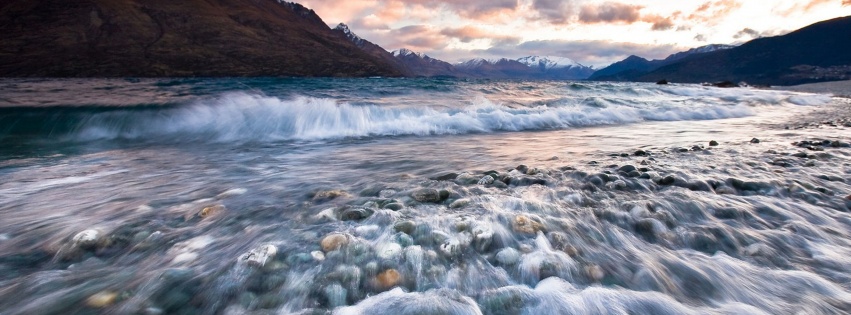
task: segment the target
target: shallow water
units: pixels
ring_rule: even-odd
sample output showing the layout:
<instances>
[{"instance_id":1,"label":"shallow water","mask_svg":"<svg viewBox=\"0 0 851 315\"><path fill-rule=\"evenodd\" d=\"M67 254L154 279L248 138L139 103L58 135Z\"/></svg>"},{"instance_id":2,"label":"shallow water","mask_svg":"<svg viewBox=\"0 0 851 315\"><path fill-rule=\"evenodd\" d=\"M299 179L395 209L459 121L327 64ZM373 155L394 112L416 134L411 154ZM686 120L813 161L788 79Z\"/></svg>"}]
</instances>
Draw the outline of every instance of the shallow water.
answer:
<instances>
[{"instance_id":1,"label":"shallow water","mask_svg":"<svg viewBox=\"0 0 851 315\"><path fill-rule=\"evenodd\" d=\"M851 309L851 251L848 206L849 130L843 126L792 130L778 128L823 107L846 101L825 96L776 91L636 84L422 80L222 79L218 80L3 80L0 118L0 313L167 313L514 314L670 314L694 313L841 314ZM323 248L321 240L330 234L346 245ZM829 141L797 146L790 142L816 139ZM429 179L451 172L458 174L439 180ZM528 164L526 173L513 169Z\"/></svg>"}]
</instances>

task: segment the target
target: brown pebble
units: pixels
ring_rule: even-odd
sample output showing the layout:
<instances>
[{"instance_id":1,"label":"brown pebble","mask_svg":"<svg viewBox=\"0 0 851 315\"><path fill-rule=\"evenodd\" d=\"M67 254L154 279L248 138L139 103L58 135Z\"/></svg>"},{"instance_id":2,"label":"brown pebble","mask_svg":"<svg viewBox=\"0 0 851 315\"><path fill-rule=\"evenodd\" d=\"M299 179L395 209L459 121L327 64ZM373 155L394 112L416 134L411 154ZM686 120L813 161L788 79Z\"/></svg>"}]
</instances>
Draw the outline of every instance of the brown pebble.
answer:
<instances>
[{"instance_id":1,"label":"brown pebble","mask_svg":"<svg viewBox=\"0 0 851 315\"><path fill-rule=\"evenodd\" d=\"M87 298L85 302L87 306L94 308L103 308L108 306L114 303L117 298L118 294L114 292L110 291L101 291Z\"/></svg>"},{"instance_id":2,"label":"brown pebble","mask_svg":"<svg viewBox=\"0 0 851 315\"><path fill-rule=\"evenodd\" d=\"M376 282L381 289L387 289L395 286L399 284L401 280L401 274L397 270L393 269L389 269L379 273L376 277Z\"/></svg>"},{"instance_id":3,"label":"brown pebble","mask_svg":"<svg viewBox=\"0 0 851 315\"><path fill-rule=\"evenodd\" d=\"M512 223L512 227L515 232L527 234L534 234L544 229L541 223L535 221L524 215L517 215Z\"/></svg>"},{"instance_id":4,"label":"brown pebble","mask_svg":"<svg viewBox=\"0 0 851 315\"><path fill-rule=\"evenodd\" d=\"M343 246L347 245L349 241L348 237L346 235L339 233L332 233L323 238L320 243L321 248L324 252L328 252L339 249Z\"/></svg>"}]
</instances>

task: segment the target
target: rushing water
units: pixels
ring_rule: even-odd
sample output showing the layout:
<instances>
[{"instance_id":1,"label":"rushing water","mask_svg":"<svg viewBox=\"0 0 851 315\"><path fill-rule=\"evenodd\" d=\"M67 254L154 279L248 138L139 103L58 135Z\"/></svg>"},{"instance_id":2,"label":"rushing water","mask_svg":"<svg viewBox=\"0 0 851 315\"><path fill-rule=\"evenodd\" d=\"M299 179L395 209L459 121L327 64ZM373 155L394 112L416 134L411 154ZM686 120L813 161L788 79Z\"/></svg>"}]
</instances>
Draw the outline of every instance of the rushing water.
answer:
<instances>
[{"instance_id":1,"label":"rushing water","mask_svg":"<svg viewBox=\"0 0 851 315\"><path fill-rule=\"evenodd\" d=\"M819 109L848 101L827 96L778 91L622 83L424 80L420 79L314 79L28 80L0 80L0 314L267 314L271 313L426 314L848 314L851 306L851 221L848 183L851 179L850 131L843 126L788 130L781 128Z\"/></svg>"}]
</instances>

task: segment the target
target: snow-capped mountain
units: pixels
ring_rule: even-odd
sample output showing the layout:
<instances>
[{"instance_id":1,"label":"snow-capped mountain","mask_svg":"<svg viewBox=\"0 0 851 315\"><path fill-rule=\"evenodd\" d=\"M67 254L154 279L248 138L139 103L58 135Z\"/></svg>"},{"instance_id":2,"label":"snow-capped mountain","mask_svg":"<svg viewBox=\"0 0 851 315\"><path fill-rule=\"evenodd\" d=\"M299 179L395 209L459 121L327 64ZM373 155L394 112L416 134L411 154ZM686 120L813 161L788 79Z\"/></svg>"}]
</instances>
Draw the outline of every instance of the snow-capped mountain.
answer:
<instances>
[{"instance_id":1,"label":"snow-capped mountain","mask_svg":"<svg viewBox=\"0 0 851 315\"><path fill-rule=\"evenodd\" d=\"M593 68L582 65L571 59L566 57L540 56L528 56L513 60L504 58L500 59L490 59L478 58L456 64L457 68L467 73L471 76L493 78L547 79L555 79L578 80L585 79L594 72Z\"/></svg>"},{"instance_id":2,"label":"snow-capped mountain","mask_svg":"<svg viewBox=\"0 0 851 315\"><path fill-rule=\"evenodd\" d=\"M542 69L547 70L561 68L569 68L574 67L581 68L585 67L585 66L569 58L565 57L543 56L526 56L516 60L530 67L539 67Z\"/></svg>"},{"instance_id":3,"label":"snow-capped mountain","mask_svg":"<svg viewBox=\"0 0 851 315\"><path fill-rule=\"evenodd\" d=\"M335 28L335 30L341 31L348 39L361 48L364 44L364 40L352 32L347 25L343 23L339 23Z\"/></svg>"},{"instance_id":4,"label":"snow-capped mountain","mask_svg":"<svg viewBox=\"0 0 851 315\"><path fill-rule=\"evenodd\" d=\"M461 75L451 64L405 48L404 48L391 52L392 56L399 62L404 65L406 70L413 75L427 77L444 76L457 77Z\"/></svg>"}]
</instances>

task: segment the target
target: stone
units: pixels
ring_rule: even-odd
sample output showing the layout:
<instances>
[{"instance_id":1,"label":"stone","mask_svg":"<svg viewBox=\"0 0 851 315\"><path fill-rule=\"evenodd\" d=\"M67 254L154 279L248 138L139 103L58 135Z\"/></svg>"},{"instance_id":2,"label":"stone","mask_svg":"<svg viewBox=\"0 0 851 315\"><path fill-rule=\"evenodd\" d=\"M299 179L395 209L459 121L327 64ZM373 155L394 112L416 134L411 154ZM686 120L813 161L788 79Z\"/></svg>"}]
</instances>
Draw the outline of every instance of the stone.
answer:
<instances>
[{"instance_id":1,"label":"stone","mask_svg":"<svg viewBox=\"0 0 851 315\"><path fill-rule=\"evenodd\" d=\"M375 277L376 283L381 289L388 289L398 285L401 281L402 277L398 271L394 269L387 269L380 273Z\"/></svg>"},{"instance_id":2,"label":"stone","mask_svg":"<svg viewBox=\"0 0 851 315\"><path fill-rule=\"evenodd\" d=\"M528 172L529 168L528 166L522 164L518 166L514 169L516 170L523 174L526 174Z\"/></svg>"},{"instance_id":3,"label":"stone","mask_svg":"<svg viewBox=\"0 0 851 315\"><path fill-rule=\"evenodd\" d=\"M507 266L516 265L519 261L521 256L520 252L513 248L508 247L501 250L496 254L496 260L501 264Z\"/></svg>"},{"instance_id":4,"label":"stone","mask_svg":"<svg viewBox=\"0 0 851 315\"><path fill-rule=\"evenodd\" d=\"M508 185L504 182L499 180L495 180L491 185L491 187L502 189L508 188Z\"/></svg>"},{"instance_id":5,"label":"stone","mask_svg":"<svg viewBox=\"0 0 851 315\"><path fill-rule=\"evenodd\" d=\"M692 151L701 151L704 149L700 146L696 145L691 148Z\"/></svg>"},{"instance_id":6,"label":"stone","mask_svg":"<svg viewBox=\"0 0 851 315\"><path fill-rule=\"evenodd\" d=\"M403 247L407 247L411 246L415 243L414 242L413 238L409 235L404 233L397 233L395 236L396 243Z\"/></svg>"},{"instance_id":7,"label":"stone","mask_svg":"<svg viewBox=\"0 0 851 315\"><path fill-rule=\"evenodd\" d=\"M318 202L326 201L335 199L341 197L346 197L350 195L347 192L342 190L321 190L323 191L318 191L313 195L312 200Z\"/></svg>"},{"instance_id":8,"label":"stone","mask_svg":"<svg viewBox=\"0 0 851 315\"><path fill-rule=\"evenodd\" d=\"M450 172L440 175L429 178L432 180L442 181L446 181L455 180L459 175L460 174Z\"/></svg>"},{"instance_id":9,"label":"stone","mask_svg":"<svg viewBox=\"0 0 851 315\"><path fill-rule=\"evenodd\" d=\"M313 260L319 262L320 262L324 261L326 257L325 256L322 251L311 251L310 254Z\"/></svg>"},{"instance_id":10,"label":"stone","mask_svg":"<svg viewBox=\"0 0 851 315\"><path fill-rule=\"evenodd\" d=\"M485 175L476 183L479 185L489 185L493 183L495 179L491 176L489 175Z\"/></svg>"},{"instance_id":11,"label":"stone","mask_svg":"<svg viewBox=\"0 0 851 315\"><path fill-rule=\"evenodd\" d=\"M364 219L368 217L372 214L372 211L364 208L356 208L352 207L354 208L349 208L342 211L340 217L341 221L355 221Z\"/></svg>"},{"instance_id":12,"label":"stone","mask_svg":"<svg viewBox=\"0 0 851 315\"><path fill-rule=\"evenodd\" d=\"M647 152L643 150L640 149L634 152L635 157L636 156L646 156L647 154Z\"/></svg>"},{"instance_id":13,"label":"stone","mask_svg":"<svg viewBox=\"0 0 851 315\"><path fill-rule=\"evenodd\" d=\"M717 146L720 144L717 141L713 140L712 140L709 142L709 146Z\"/></svg>"},{"instance_id":14,"label":"stone","mask_svg":"<svg viewBox=\"0 0 851 315\"><path fill-rule=\"evenodd\" d=\"M453 201L454 202L450 203L449 208L462 208L470 204L470 200L465 198L464 198Z\"/></svg>"},{"instance_id":15,"label":"stone","mask_svg":"<svg viewBox=\"0 0 851 315\"><path fill-rule=\"evenodd\" d=\"M92 229L87 229L76 234L72 239L72 244L76 247L83 249L92 249L96 247L100 239L101 234L98 230Z\"/></svg>"},{"instance_id":16,"label":"stone","mask_svg":"<svg viewBox=\"0 0 851 315\"><path fill-rule=\"evenodd\" d=\"M629 173L633 171L636 171L637 169L635 166L631 165L623 165L625 166L621 166L618 170L618 172L627 173Z\"/></svg>"},{"instance_id":17,"label":"stone","mask_svg":"<svg viewBox=\"0 0 851 315\"><path fill-rule=\"evenodd\" d=\"M347 235L339 233L333 233L328 235L321 240L320 245L323 251L327 253L328 252L340 249L341 248L349 243L349 238Z\"/></svg>"},{"instance_id":18,"label":"stone","mask_svg":"<svg viewBox=\"0 0 851 315\"><path fill-rule=\"evenodd\" d=\"M676 179L677 178L673 175L669 175L660 179L659 182L660 185L671 185L675 183Z\"/></svg>"},{"instance_id":19,"label":"stone","mask_svg":"<svg viewBox=\"0 0 851 315\"><path fill-rule=\"evenodd\" d=\"M750 143L760 143L760 140L756 138L752 138L750 141Z\"/></svg>"},{"instance_id":20,"label":"stone","mask_svg":"<svg viewBox=\"0 0 851 315\"><path fill-rule=\"evenodd\" d=\"M670 82L665 79L664 79L657 81L656 84L659 85L668 85L669 83Z\"/></svg>"},{"instance_id":21,"label":"stone","mask_svg":"<svg viewBox=\"0 0 851 315\"><path fill-rule=\"evenodd\" d=\"M199 211L198 216L202 218L206 218L222 212L225 210L225 207L221 205L215 205L213 206L208 206L203 208Z\"/></svg>"},{"instance_id":22,"label":"stone","mask_svg":"<svg viewBox=\"0 0 851 315\"><path fill-rule=\"evenodd\" d=\"M256 248L243 255L240 259L241 261L245 261L248 265L256 267L262 267L268 262L272 260L276 255L278 250L276 246L270 244L266 244Z\"/></svg>"},{"instance_id":23,"label":"stone","mask_svg":"<svg viewBox=\"0 0 851 315\"><path fill-rule=\"evenodd\" d=\"M597 265L590 265L585 268L586 272L590 279L591 279L598 282L604 278L605 274L604 270L599 266Z\"/></svg>"},{"instance_id":24,"label":"stone","mask_svg":"<svg viewBox=\"0 0 851 315\"><path fill-rule=\"evenodd\" d=\"M535 234L539 231L543 230L544 228L542 224L533 220L525 215L517 215L512 222L512 227L514 231L518 233L529 234Z\"/></svg>"},{"instance_id":25,"label":"stone","mask_svg":"<svg viewBox=\"0 0 851 315\"><path fill-rule=\"evenodd\" d=\"M101 291L87 298L85 301L86 306L94 308L103 308L112 305L117 299L118 295L116 292L108 291Z\"/></svg>"},{"instance_id":26,"label":"stone","mask_svg":"<svg viewBox=\"0 0 851 315\"><path fill-rule=\"evenodd\" d=\"M411 197L415 200L419 202L427 203L437 203L441 201L441 196L440 192L436 189L430 188L423 188L415 190L411 193Z\"/></svg>"},{"instance_id":27,"label":"stone","mask_svg":"<svg viewBox=\"0 0 851 315\"><path fill-rule=\"evenodd\" d=\"M395 223L394 226L394 230L398 232L402 232L408 234L408 235L412 235L416 227L416 225L413 221L407 220L403 220L405 221L400 221Z\"/></svg>"},{"instance_id":28,"label":"stone","mask_svg":"<svg viewBox=\"0 0 851 315\"><path fill-rule=\"evenodd\" d=\"M403 207L404 206L400 203L393 202L386 204L383 208L395 211L401 210Z\"/></svg>"},{"instance_id":29,"label":"stone","mask_svg":"<svg viewBox=\"0 0 851 315\"><path fill-rule=\"evenodd\" d=\"M460 241L455 238L451 237L444 240L439 247L441 253L448 257L454 257L458 256L461 252L461 246Z\"/></svg>"},{"instance_id":30,"label":"stone","mask_svg":"<svg viewBox=\"0 0 851 315\"><path fill-rule=\"evenodd\" d=\"M402 247L399 243L391 242L381 244L376 247L376 252L379 258L389 260L397 260L400 258L402 251Z\"/></svg>"},{"instance_id":31,"label":"stone","mask_svg":"<svg viewBox=\"0 0 851 315\"><path fill-rule=\"evenodd\" d=\"M471 233L472 233L473 237L473 244L476 250L480 252L485 252L489 248L492 243L494 232L490 225L482 223L473 226Z\"/></svg>"}]
</instances>

